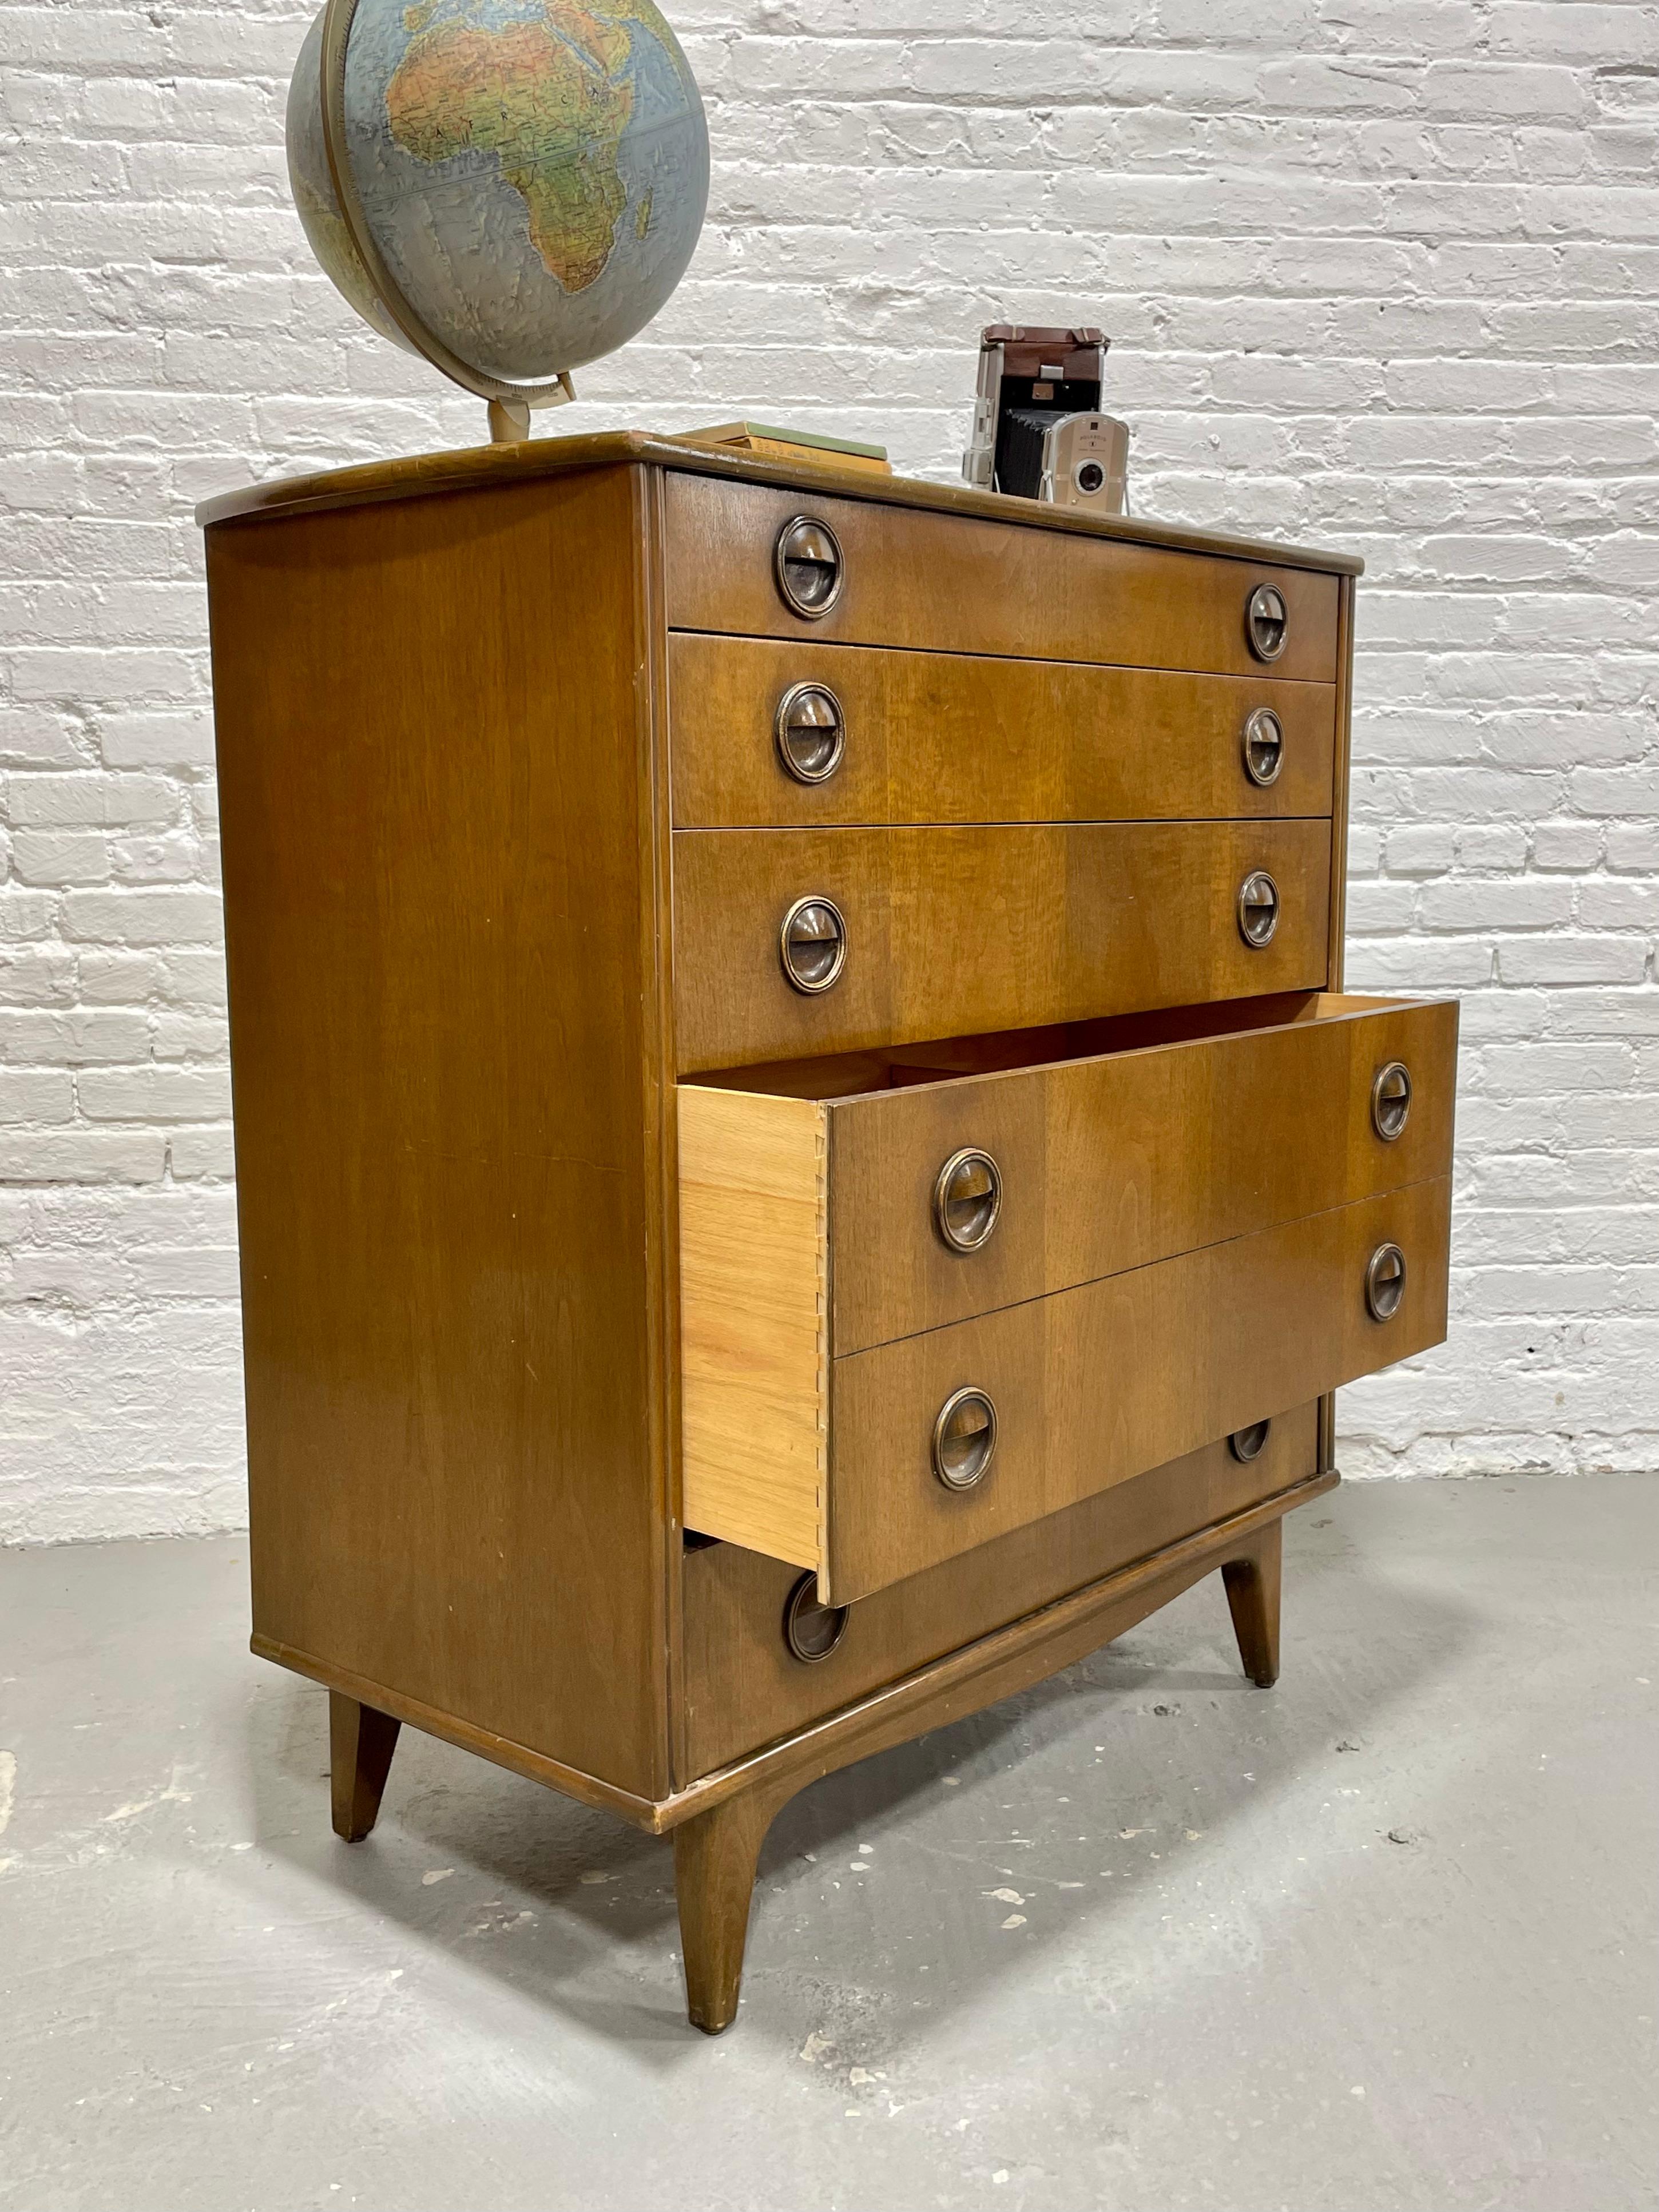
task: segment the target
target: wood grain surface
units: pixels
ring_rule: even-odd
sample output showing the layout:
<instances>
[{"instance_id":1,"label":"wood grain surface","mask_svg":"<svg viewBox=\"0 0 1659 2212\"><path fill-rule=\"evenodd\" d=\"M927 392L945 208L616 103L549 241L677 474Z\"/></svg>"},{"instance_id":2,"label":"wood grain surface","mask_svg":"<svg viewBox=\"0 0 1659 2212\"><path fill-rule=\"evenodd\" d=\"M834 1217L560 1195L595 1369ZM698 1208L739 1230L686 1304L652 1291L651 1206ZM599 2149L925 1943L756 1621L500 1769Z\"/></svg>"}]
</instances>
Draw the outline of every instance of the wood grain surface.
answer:
<instances>
[{"instance_id":1,"label":"wood grain surface","mask_svg":"<svg viewBox=\"0 0 1659 2212\"><path fill-rule=\"evenodd\" d=\"M1158 1007L1323 987L1327 971L1328 823L1301 821L771 831L678 831L674 834L675 1012L680 1074ZM845 915L849 949L842 977L827 994L803 997L785 979L778 953L779 930L792 903L805 896L828 896ZM1273 943L1259 951L1244 944L1236 921L1239 885L1254 869L1271 872L1281 890L1281 918Z\"/></svg>"},{"instance_id":2,"label":"wood grain surface","mask_svg":"<svg viewBox=\"0 0 1659 2212\"><path fill-rule=\"evenodd\" d=\"M782 1634L783 1611L799 1571L755 1552L724 1544L690 1551L684 1560L687 1778L701 1775L836 1711L863 1695L1181 1537L1286 1488L1315 1471L1315 1407L1304 1404L1276 1419L1260 1456L1241 1464L1223 1441L878 1591L852 1607L843 1640L827 1661L805 1666L788 1653Z\"/></svg>"},{"instance_id":3,"label":"wood grain surface","mask_svg":"<svg viewBox=\"0 0 1659 2212\"><path fill-rule=\"evenodd\" d=\"M842 1063L803 1063L776 1069L777 1092L734 1077L719 1089L680 1085L683 1228L683 1298L705 1356L754 1377L774 1370L768 1344L787 1315L814 1310L827 1277L834 1281L830 1337L836 1357L1450 1170L1459 1010L1454 1001L1401 1002L1319 994L1280 1024L1207 1033L1215 1008L1176 1010L1159 1022L1168 1041L1110 1047L1113 1022L1022 1033L881 1055L862 1095L800 1098L793 1086L813 1066L833 1085ZM988 1152L1001 1176L1000 1217L988 1243L967 1255L945 1245L934 1221L933 1188L945 1161L969 1147ZM1376 1076L1394 1061L1407 1066L1415 1087L1406 1130L1391 1143L1377 1133L1370 1106ZM1001 1046L1024 1049L1011 1066L997 1066ZM1108 1050L1065 1057L1097 1036ZM988 1046L988 1072L970 1072ZM789 1204L776 1183L787 1165ZM802 1232L816 1221L820 1245Z\"/></svg>"},{"instance_id":4,"label":"wood grain surface","mask_svg":"<svg viewBox=\"0 0 1659 2212\"><path fill-rule=\"evenodd\" d=\"M1193 1531L1142 1559L871 1692L867 1696L784 1739L700 1777L656 1810L659 1826L672 1827L747 1790L764 1791L777 1805L824 1774L975 1712L1032 1686L1093 1652L1249 1548L1262 1528L1334 1488L1340 1478L1320 1473L1216 1524Z\"/></svg>"},{"instance_id":5,"label":"wood grain surface","mask_svg":"<svg viewBox=\"0 0 1659 2212\"><path fill-rule=\"evenodd\" d=\"M663 1215L655 841L637 563L640 483L623 470L408 506L375 505L209 534L236 1123L256 1632L343 1680L360 1679L647 1797L666 1789L665 1360L657 1332L668 1254ZM580 629L548 617L580 602Z\"/></svg>"},{"instance_id":6,"label":"wood grain surface","mask_svg":"<svg viewBox=\"0 0 1659 2212\"><path fill-rule=\"evenodd\" d=\"M1446 1332L1449 1177L1437 1179L835 1361L831 1385L829 1557L819 1589L833 1602L846 1603L1261 1419L1441 1342ZM929 1451L935 1414L951 1392L969 1386L989 1392L1001 1427L992 1470L975 1490L953 1494L933 1474ZM1370 1320L1362 1288L1367 1259L1384 1241L1401 1246L1411 1270L1405 1302L1389 1322Z\"/></svg>"},{"instance_id":7,"label":"wood grain surface","mask_svg":"<svg viewBox=\"0 0 1659 2212\"><path fill-rule=\"evenodd\" d=\"M1336 1486L1337 1474L1327 1471L1194 1530L1036 1610L1010 1618L980 1637L763 1747L690 1779L678 1779L669 1796L651 1797L630 1792L398 1693L344 1674L337 1667L254 1633L251 1647L262 1656L363 1703L372 1692L378 1711L658 1836L753 1788L773 1793L779 1803L817 1777L879 1748L925 1733L1042 1679L1126 1630L1246 1547L1257 1529ZM689 1771L682 1756L677 1775Z\"/></svg>"},{"instance_id":8,"label":"wood grain surface","mask_svg":"<svg viewBox=\"0 0 1659 2212\"><path fill-rule=\"evenodd\" d=\"M805 496L794 491L675 472L667 479L666 609L672 629L973 653L1334 683L1337 672L1338 584L1333 574L1030 528L1024 512L1005 522L919 508L898 512L858 498ZM802 513L834 528L844 554L844 584L836 605L821 618L805 622L782 600L774 578L774 550L782 527ZM1245 604L1258 584L1277 585L1289 610L1285 647L1270 668L1254 655L1245 636Z\"/></svg>"},{"instance_id":9,"label":"wood grain surface","mask_svg":"<svg viewBox=\"0 0 1659 2212\"><path fill-rule=\"evenodd\" d=\"M687 440L623 429L424 454L240 486L198 505L195 520L204 526L239 520L254 521L365 504L450 496L459 492L532 485L590 471L649 464L653 471L698 472L724 480L858 496L873 504L1012 520L1028 529L1251 559L1352 576L1363 573L1364 562L1350 553L1238 538L1139 516L1108 516L977 490L965 485L848 472L835 465L725 453Z\"/></svg>"},{"instance_id":10,"label":"wood grain surface","mask_svg":"<svg viewBox=\"0 0 1659 2212\"><path fill-rule=\"evenodd\" d=\"M830 1233L834 1252L833 1348L842 1355L1450 1171L1458 1012L1454 1002L1379 1008L1331 998L1313 1021L881 1093L830 1104ZM1003 1177L998 1226L981 1250L964 1255L948 1248L933 1227L932 1194L939 1168L956 1151L970 1146L989 1152ZM1376 1073L1395 1060L1408 1065L1416 1087L1406 1130L1393 1144L1376 1135L1370 1105Z\"/></svg>"},{"instance_id":11,"label":"wood grain surface","mask_svg":"<svg viewBox=\"0 0 1659 2212\"><path fill-rule=\"evenodd\" d=\"M682 1460L684 1524L704 1534L754 1543L776 1557L816 1566L825 1546L829 1347L826 1122L823 1107L795 1099L749 1100L734 1092L682 1088L679 1097Z\"/></svg>"},{"instance_id":12,"label":"wood grain surface","mask_svg":"<svg viewBox=\"0 0 1659 2212\"><path fill-rule=\"evenodd\" d=\"M674 821L680 828L1328 816L1331 807L1335 690L1332 684L1275 681L1271 674L1230 677L836 646L806 637L777 641L676 633L669 641ZM823 784L801 784L784 769L775 739L778 706L793 685L825 684L841 704L847 733L842 766ZM1267 788L1255 784L1243 765L1242 729L1249 713L1265 706L1279 715L1285 736L1280 774Z\"/></svg>"},{"instance_id":13,"label":"wood grain surface","mask_svg":"<svg viewBox=\"0 0 1659 2212\"><path fill-rule=\"evenodd\" d=\"M1375 1180L1351 1130L1367 1075L1311 998L1335 973L1352 560L784 463L736 459L620 433L342 471L217 501L209 537L242 1216L257 1647L367 1705L659 1829L771 1792L1033 1680L1215 1565L1267 1559L1261 1532L1320 1459L1312 1392L1433 1340L1445 1304L1443 1179L1261 1228L1298 1178L1259 1128L1289 1091L1330 1097L1289 1135L1307 1205ZM797 1442L818 1472L794 1553L829 1554L830 1595L862 1591L844 1647L821 1669L785 1657L779 1623L796 1565L720 1545L680 1552L681 1251L703 1279L684 1347L688 1464L757 1494ZM1017 1196L1036 1178L1042 1212L1007 1213L987 1260L1009 1271L970 1319L916 1203L970 1087L976 1116L1025 1086L1006 1135ZM1033 1069L1043 1025L1237 1022L1215 1003L1255 1001L1238 1056L1212 1045L1099 1097ZM675 1075L786 1062L805 1150L777 1188L726 1084L696 1131L672 1110ZM1005 1427L988 1484L960 1498L915 1477L945 1375L994 1387ZM787 782L771 748L777 685L814 675L848 695L848 759L819 793ZM777 526L799 511L832 520L848 557L845 592L823 624L788 613L771 577ZM836 898L853 927L846 978L817 1000L790 992L776 957L782 912L811 891ZM1356 1265L1385 1232L1413 1259L1407 1308L1384 1328L1351 1310ZM696 1382L737 1322L769 1324L774 1349L711 1420ZM1285 721L1286 768L1264 794L1239 769L1238 723L1260 702ZM1238 882L1261 866L1286 896L1273 946L1251 952L1233 919ZM1269 667L1248 651L1245 598L1270 580L1291 605L1289 649ZM1293 1407L1248 1468L1212 1441L1272 1398ZM1410 1136L1387 1172L1419 1174L1443 1135L1437 1074ZM1109 1128L1120 1179L1097 1209L1067 1201L1067 1184L1099 1171ZM701 1915L709 2009L736 1972ZM1066 1289L1100 1235L1122 1273ZM354 1833L379 1765L352 1756ZM846 1055L870 1055L884 1096L861 1097ZM1291 1049L1255 1017L1272 1006L1304 1032ZM976 1085L939 1084L955 1038ZM842 1070L818 1097L805 1063Z\"/></svg>"}]
</instances>

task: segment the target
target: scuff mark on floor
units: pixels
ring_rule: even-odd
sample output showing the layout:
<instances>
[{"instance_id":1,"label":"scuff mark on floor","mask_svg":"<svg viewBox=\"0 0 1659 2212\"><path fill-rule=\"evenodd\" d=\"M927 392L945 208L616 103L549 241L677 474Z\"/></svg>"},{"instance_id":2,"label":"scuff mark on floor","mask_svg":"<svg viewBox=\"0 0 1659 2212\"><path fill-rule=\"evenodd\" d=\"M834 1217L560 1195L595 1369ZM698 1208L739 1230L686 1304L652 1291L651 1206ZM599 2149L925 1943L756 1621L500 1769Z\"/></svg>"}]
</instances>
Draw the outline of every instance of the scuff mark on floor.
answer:
<instances>
[{"instance_id":1,"label":"scuff mark on floor","mask_svg":"<svg viewBox=\"0 0 1659 2212\"><path fill-rule=\"evenodd\" d=\"M181 1778L199 1771L199 1768L174 1761L167 1784L153 1796L125 1803L101 1817L106 1824L127 1820L152 1810L161 1803L191 1803L194 1793L180 1787Z\"/></svg>"}]
</instances>

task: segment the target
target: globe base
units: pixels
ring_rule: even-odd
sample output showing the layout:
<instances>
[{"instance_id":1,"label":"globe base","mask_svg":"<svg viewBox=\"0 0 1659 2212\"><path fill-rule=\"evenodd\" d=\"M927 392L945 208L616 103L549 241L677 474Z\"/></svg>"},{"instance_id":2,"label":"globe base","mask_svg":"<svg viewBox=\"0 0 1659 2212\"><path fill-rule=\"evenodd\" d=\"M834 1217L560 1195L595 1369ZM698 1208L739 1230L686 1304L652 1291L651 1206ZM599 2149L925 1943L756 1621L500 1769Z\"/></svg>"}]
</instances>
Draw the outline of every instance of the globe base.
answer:
<instances>
[{"instance_id":1,"label":"globe base","mask_svg":"<svg viewBox=\"0 0 1659 2212\"><path fill-rule=\"evenodd\" d=\"M488 416L491 443L512 443L527 440L531 434L531 411L527 402L492 400L488 403Z\"/></svg>"},{"instance_id":2,"label":"globe base","mask_svg":"<svg viewBox=\"0 0 1659 2212\"><path fill-rule=\"evenodd\" d=\"M530 438L532 412L534 408L562 405L575 400L575 387L568 372L562 372L553 384L514 392L512 387L499 388L495 395L488 398L488 417L491 443L515 443Z\"/></svg>"}]
</instances>

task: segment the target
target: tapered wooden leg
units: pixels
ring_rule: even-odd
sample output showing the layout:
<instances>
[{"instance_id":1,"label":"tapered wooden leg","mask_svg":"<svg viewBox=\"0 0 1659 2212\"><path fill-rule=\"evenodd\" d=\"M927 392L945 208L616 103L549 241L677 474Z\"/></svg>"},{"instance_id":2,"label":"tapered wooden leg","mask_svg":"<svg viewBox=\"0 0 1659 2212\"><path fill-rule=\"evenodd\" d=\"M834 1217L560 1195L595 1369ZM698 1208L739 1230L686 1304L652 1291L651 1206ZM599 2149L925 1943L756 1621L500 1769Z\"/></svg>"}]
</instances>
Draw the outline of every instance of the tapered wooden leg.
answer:
<instances>
[{"instance_id":1,"label":"tapered wooden leg","mask_svg":"<svg viewBox=\"0 0 1659 2212\"><path fill-rule=\"evenodd\" d=\"M673 1831L676 1887L689 2014L691 2023L710 2035L724 2032L737 2014L751 1900L760 1846L782 1801L772 1792L749 1790L681 1825Z\"/></svg>"},{"instance_id":2,"label":"tapered wooden leg","mask_svg":"<svg viewBox=\"0 0 1659 2212\"><path fill-rule=\"evenodd\" d=\"M368 1836L375 1824L400 1728L399 1721L333 1690L330 1691L330 1708L332 1825L337 1835L353 1843Z\"/></svg>"},{"instance_id":3,"label":"tapered wooden leg","mask_svg":"<svg viewBox=\"0 0 1659 2212\"><path fill-rule=\"evenodd\" d=\"M1274 1520L1256 1534L1244 1553L1223 1565L1224 1582L1244 1672L1260 1686L1270 1686L1278 1680L1279 1666L1282 1550L1282 1520Z\"/></svg>"}]
</instances>

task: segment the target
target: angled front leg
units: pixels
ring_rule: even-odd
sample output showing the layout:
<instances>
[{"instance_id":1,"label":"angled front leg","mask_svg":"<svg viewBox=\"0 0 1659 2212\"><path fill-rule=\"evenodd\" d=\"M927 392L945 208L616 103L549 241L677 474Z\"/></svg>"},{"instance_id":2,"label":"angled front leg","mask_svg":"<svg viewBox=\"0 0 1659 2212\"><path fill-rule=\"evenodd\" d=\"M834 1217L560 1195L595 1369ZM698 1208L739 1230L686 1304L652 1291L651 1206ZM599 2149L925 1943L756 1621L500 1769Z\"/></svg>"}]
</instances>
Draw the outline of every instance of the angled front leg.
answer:
<instances>
[{"instance_id":1,"label":"angled front leg","mask_svg":"<svg viewBox=\"0 0 1659 2212\"><path fill-rule=\"evenodd\" d=\"M1244 1672L1260 1686L1272 1686L1278 1678L1279 1639L1282 1553L1282 1520L1275 1519L1258 1532L1238 1558L1223 1564L1222 1574Z\"/></svg>"},{"instance_id":2,"label":"angled front leg","mask_svg":"<svg viewBox=\"0 0 1659 2212\"><path fill-rule=\"evenodd\" d=\"M350 1843L367 1838L375 1824L401 1725L398 1720L338 1692L330 1690L330 1717L332 1823L336 1833Z\"/></svg>"},{"instance_id":3,"label":"angled front leg","mask_svg":"<svg viewBox=\"0 0 1659 2212\"><path fill-rule=\"evenodd\" d=\"M736 2016L758 1852L769 1827L787 1794L750 1789L683 1823L673 1831L676 1887L689 2014L691 2023L710 2035L722 2033Z\"/></svg>"}]
</instances>

